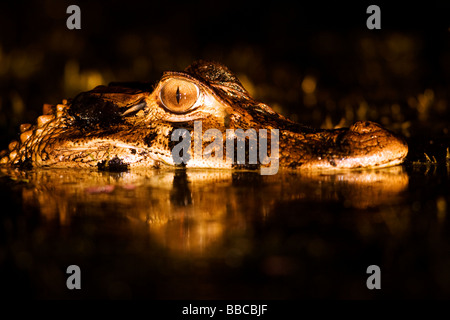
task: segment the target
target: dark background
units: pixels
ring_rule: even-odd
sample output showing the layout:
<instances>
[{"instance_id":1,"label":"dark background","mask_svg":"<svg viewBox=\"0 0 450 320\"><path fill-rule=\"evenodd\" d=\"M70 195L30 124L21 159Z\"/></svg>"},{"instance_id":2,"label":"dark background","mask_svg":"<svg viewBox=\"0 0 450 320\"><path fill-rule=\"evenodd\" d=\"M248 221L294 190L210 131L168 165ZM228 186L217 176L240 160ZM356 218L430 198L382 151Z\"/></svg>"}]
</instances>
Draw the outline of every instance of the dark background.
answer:
<instances>
[{"instance_id":1,"label":"dark background","mask_svg":"<svg viewBox=\"0 0 450 320\"><path fill-rule=\"evenodd\" d=\"M31 122L40 114L43 103L56 103L99 85L115 81L157 81L164 70L183 70L195 59L209 59L222 62L235 72L253 95L294 120L321 127L346 126L357 120L374 120L407 137L439 137L447 135L448 97L450 74L449 19L450 5L444 1L415 3L403 2L395 4L377 1L381 9L381 30L366 29L367 7L376 2L312 2L272 1L268 2L202 1L197 2L133 1L53 1L1 2L0 8L0 144L4 149L10 140L16 138L20 123ZM72 3L81 7L81 30L68 30L66 9ZM302 87L304 79L313 79L315 90L308 94ZM437 156L443 155L442 147Z\"/></svg>"}]
</instances>

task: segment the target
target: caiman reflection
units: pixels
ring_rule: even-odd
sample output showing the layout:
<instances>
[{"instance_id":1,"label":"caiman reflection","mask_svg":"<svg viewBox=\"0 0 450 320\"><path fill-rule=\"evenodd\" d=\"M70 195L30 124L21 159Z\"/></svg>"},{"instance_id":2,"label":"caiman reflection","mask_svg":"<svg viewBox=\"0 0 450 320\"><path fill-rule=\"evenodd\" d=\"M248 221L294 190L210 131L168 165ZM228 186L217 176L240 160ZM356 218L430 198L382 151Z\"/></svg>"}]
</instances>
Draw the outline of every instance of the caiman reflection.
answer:
<instances>
[{"instance_id":1,"label":"caiman reflection","mask_svg":"<svg viewBox=\"0 0 450 320\"><path fill-rule=\"evenodd\" d=\"M13 169L2 169L2 173L23 184L23 202L25 208L38 208L49 226L55 222L62 227L70 227L74 224L86 224L94 220L95 228L104 228L118 234L135 234L139 230L145 232L162 247L179 254L221 255L227 245L225 240L251 233L256 224L265 223L276 217L279 206L289 207L292 215L303 215L296 206L301 203L314 210L315 203L341 203L348 207L359 209L375 208L386 205L394 205L401 200L403 192L408 184L408 177L401 166L374 170L315 174L311 172L303 174L280 173L274 176L262 176L255 172L234 172L226 170L137 170L119 173L68 169L35 169L28 171ZM368 214L363 210L352 223L361 224L361 232L365 232L371 221L383 221L391 228L389 218L382 210L377 214ZM239 245L239 250L246 250L246 245Z\"/></svg>"}]
</instances>

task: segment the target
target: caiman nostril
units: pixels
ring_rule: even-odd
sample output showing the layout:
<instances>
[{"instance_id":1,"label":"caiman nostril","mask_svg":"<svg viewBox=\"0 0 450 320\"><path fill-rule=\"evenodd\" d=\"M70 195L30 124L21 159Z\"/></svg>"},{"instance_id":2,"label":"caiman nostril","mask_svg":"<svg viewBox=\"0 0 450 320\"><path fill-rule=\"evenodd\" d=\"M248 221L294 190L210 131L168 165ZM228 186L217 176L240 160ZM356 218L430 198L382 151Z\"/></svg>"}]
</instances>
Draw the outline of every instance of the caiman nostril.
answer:
<instances>
[{"instance_id":1,"label":"caiman nostril","mask_svg":"<svg viewBox=\"0 0 450 320\"><path fill-rule=\"evenodd\" d=\"M358 133L368 133L380 130L382 127L376 123L369 121L359 121L355 123L350 127L350 131L352 131Z\"/></svg>"}]
</instances>

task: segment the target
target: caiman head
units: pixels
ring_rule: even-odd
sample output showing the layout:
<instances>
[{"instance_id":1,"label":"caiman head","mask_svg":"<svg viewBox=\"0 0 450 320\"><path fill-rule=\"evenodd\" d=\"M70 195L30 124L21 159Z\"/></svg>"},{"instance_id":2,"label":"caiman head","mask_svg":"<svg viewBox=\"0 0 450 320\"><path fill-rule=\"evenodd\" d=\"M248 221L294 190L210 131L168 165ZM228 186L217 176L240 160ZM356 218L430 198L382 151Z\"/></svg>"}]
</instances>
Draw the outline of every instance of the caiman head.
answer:
<instances>
[{"instance_id":1,"label":"caiman head","mask_svg":"<svg viewBox=\"0 0 450 320\"><path fill-rule=\"evenodd\" d=\"M218 63L199 61L194 63L183 72L166 72L153 89L149 84L123 83L97 87L90 91L81 93L73 99L57 105L44 105L44 114L37 119L36 125L21 124L19 140L10 143L8 150L0 154L2 165L65 167L90 167L111 170L123 170L133 167L155 167L179 165L196 168L256 168L263 164L258 159L255 165L226 160L226 147L234 149L234 154L238 153L238 143L225 146L226 139L237 129L261 131L268 130L268 152L275 144L280 153L271 152L271 159L279 161L279 166L294 169L333 169L389 166L401 163L406 156L408 149L404 140L373 122L358 122L346 129L320 130L297 124L276 113L268 106L253 99L232 72ZM189 160L182 163L175 161L172 152L183 136L176 141L172 137L176 129L186 129L185 134L190 136L193 153ZM224 150L220 157L217 148L206 157L204 153L217 137L217 131L223 135ZM239 146L246 148L246 161L252 152L251 135L247 135L247 144ZM216 129L215 139L208 136L207 129ZM195 138L200 148L200 154L195 154ZM270 136L275 128L279 134Z\"/></svg>"}]
</instances>

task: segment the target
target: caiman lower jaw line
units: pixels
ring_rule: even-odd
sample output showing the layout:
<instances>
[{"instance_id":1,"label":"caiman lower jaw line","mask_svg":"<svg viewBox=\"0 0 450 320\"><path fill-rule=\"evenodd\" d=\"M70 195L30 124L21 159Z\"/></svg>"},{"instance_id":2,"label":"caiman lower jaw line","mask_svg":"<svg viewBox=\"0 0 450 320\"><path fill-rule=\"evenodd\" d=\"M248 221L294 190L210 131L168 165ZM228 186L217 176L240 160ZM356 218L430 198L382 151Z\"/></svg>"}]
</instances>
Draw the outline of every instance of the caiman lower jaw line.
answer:
<instances>
[{"instance_id":1,"label":"caiman lower jaw line","mask_svg":"<svg viewBox=\"0 0 450 320\"><path fill-rule=\"evenodd\" d=\"M54 149L55 153L62 155L66 154L83 153L93 160L103 161L106 158L112 158L117 154L120 159L124 160L136 165L145 158L152 160L156 162L168 165L173 165L170 161L166 161L165 158L171 158L171 154L165 156L163 150L153 150L150 148L145 148L130 144L105 140L97 140L91 142L84 146L62 146ZM134 152L133 153L123 157L123 152L118 151L121 149L126 149ZM118 155L122 153L122 156Z\"/></svg>"},{"instance_id":2,"label":"caiman lower jaw line","mask_svg":"<svg viewBox=\"0 0 450 320\"><path fill-rule=\"evenodd\" d=\"M106 140L103 140L99 141L94 141L85 146L67 146L56 148L54 149L57 151L86 151L88 150L93 151L97 151L100 149L109 149L117 147L131 150L135 150L138 152L149 152L149 149L135 146L136 145L132 145L124 143L119 143L111 141Z\"/></svg>"}]
</instances>

